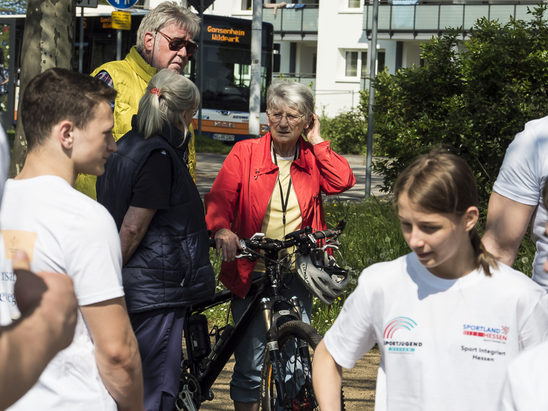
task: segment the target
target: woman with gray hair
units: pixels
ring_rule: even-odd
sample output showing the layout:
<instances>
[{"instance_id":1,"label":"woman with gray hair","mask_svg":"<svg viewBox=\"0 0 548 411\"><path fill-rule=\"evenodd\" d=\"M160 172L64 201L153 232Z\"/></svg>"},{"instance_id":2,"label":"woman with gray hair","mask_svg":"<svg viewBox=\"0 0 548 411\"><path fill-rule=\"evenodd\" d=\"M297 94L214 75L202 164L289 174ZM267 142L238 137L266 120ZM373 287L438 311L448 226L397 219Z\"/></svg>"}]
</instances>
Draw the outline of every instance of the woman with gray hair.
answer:
<instances>
[{"instance_id":1,"label":"woman with gray hair","mask_svg":"<svg viewBox=\"0 0 548 411\"><path fill-rule=\"evenodd\" d=\"M107 161L104 174L97 182L98 199L112 214L119 230L122 248L123 267L122 274L128 312L139 346L143 367L146 410L173 410L178 392L184 315L188 305L211 297L215 287L213 270L209 262L208 239L201 199L184 159L184 155L189 138L189 126L199 103L199 91L190 80L165 68L158 72L151 80L139 104L139 110L132 122L133 129L118 141L118 150Z\"/></svg>"},{"instance_id":2,"label":"woman with gray hair","mask_svg":"<svg viewBox=\"0 0 548 411\"><path fill-rule=\"evenodd\" d=\"M346 160L331 150L329 142L321 137L319 120L314 111L313 95L309 88L299 83L291 82L279 82L270 86L267 93L267 115L270 132L258 139L246 140L236 144L225 160L211 190L205 197L207 227L214 235L218 253L222 250L223 260L220 277L225 286L233 292L232 313L235 321L239 320L249 302L245 299L253 277L265 269L245 259L234 259L240 247L239 238L248 238L257 232L265 233L267 237L282 239L285 235L302 227L310 226L315 230L325 230L325 222L322 204L322 194L335 194L343 192L355 184L355 178ZM262 317L258 313L243 339L249 343L235 349L236 362L230 390L236 410L257 410L260 392L260 373L265 341L265 331ZM303 320L309 318L312 301L311 295L298 279L290 278L284 290L288 297L297 296L302 303Z\"/></svg>"}]
</instances>

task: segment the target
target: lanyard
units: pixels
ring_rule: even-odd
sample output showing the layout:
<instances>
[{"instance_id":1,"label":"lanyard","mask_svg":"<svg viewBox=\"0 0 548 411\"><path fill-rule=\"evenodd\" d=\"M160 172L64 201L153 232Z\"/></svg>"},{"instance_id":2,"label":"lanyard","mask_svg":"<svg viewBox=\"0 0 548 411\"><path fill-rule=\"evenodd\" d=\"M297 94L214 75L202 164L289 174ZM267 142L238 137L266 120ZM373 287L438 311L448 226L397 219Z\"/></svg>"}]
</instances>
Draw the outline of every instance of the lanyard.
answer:
<instances>
[{"instance_id":1,"label":"lanyard","mask_svg":"<svg viewBox=\"0 0 548 411\"><path fill-rule=\"evenodd\" d=\"M292 183L291 177L290 175L288 187L285 197L285 202L284 199L284 195L282 185L280 179L280 169L278 172L278 178L277 178L280 191L282 210L283 216L282 220L284 228L284 233L285 231L286 218L286 214ZM275 150L273 147L274 161L278 167L277 159L277 155ZM296 160L298 152L298 148L297 146L293 160Z\"/></svg>"}]
</instances>

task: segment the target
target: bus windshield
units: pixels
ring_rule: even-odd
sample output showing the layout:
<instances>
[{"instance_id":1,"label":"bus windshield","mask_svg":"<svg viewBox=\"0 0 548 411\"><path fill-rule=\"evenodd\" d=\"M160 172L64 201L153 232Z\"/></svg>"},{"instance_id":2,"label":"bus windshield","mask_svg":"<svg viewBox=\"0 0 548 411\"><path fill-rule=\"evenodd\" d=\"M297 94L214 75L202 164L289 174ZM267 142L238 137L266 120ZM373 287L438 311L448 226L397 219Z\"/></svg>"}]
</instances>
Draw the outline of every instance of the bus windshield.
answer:
<instances>
[{"instance_id":1,"label":"bus windshield","mask_svg":"<svg viewBox=\"0 0 548 411\"><path fill-rule=\"evenodd\" d=\"M230 47L213 46L205 43L203 52L204 56L203 99L203 108L248 112L249 108L249 91L251 75L250 49L238 49ZM265 92L267 85L267 64L262 64L261 69L261 111L265 111ZM262 60L264 61L270 56L263 52Z\"/></svg>"}]
</instances>

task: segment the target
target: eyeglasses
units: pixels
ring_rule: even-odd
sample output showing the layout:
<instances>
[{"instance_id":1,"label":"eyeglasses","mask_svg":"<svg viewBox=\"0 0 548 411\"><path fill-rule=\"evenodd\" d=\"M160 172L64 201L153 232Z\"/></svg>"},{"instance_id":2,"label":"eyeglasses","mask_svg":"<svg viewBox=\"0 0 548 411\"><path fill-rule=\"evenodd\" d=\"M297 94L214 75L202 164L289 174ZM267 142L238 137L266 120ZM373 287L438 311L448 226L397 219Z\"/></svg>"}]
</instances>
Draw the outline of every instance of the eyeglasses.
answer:
<instances>
[{"instance_id":1,"label":"eyeglasses","mask_svg":"<svg viewBox=\"0 0 548 411\"><path fill-rule=\"evenodd\" d=\"M282 119L285 115L285 117L287 121L290 125L294 125L298 123L304 116L305 115L298 115L283 113L273 113L267 112L267 115L272 123L274 124L278 124Z\"/></svg>"},{"instance_id":2,"label":"eyeglasses","mask_svg":"<svg viewBox=\"0 0 548 411\"><path fill-rule=\"evenodd\" d=\"M158 30L157 29L157 33L161 34L168 42L168 46L171 51L180 51L183 47L186 48L187 55L190 57L197 51L198 47L196 43L191 40L187 40L179 37L173 38L170 37Z\"/></svg>"}]
</instances>

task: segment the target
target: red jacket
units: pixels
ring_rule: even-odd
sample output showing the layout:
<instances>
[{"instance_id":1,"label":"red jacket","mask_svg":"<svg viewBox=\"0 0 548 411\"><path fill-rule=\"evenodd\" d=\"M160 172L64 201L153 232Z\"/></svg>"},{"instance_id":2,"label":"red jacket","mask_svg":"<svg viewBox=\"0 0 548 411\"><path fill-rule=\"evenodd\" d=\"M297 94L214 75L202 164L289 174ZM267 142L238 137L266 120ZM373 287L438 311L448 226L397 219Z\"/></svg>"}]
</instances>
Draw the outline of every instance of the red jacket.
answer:
<instances>
[{"instance_id":1,"label":"red jacket","mask_svg":"<svg viewBox=\"0 0 548 411\"><path fill-rule=\"evenodd\" d=\"M226 158L209 193L205 197L207 227L213 234L220 229L229 228L241 238L248 238L261 230L262 224L277 178L278 166L273 163L271 156L271 133L257 139L250 139L237 143ZM352 187L356 180L346 159L332 151L328 140L313 146L300 138L300 155L291 165L291 177L302 215L302 227L310 226L315 230L325 229L325 221L322 204L321 192L328 194L338 194ZM238 259L232 262L222 262L220 278L224 285L242 299L249 291L252 273L255 263L245 259Z\"/></svg>"}]
</instances>

